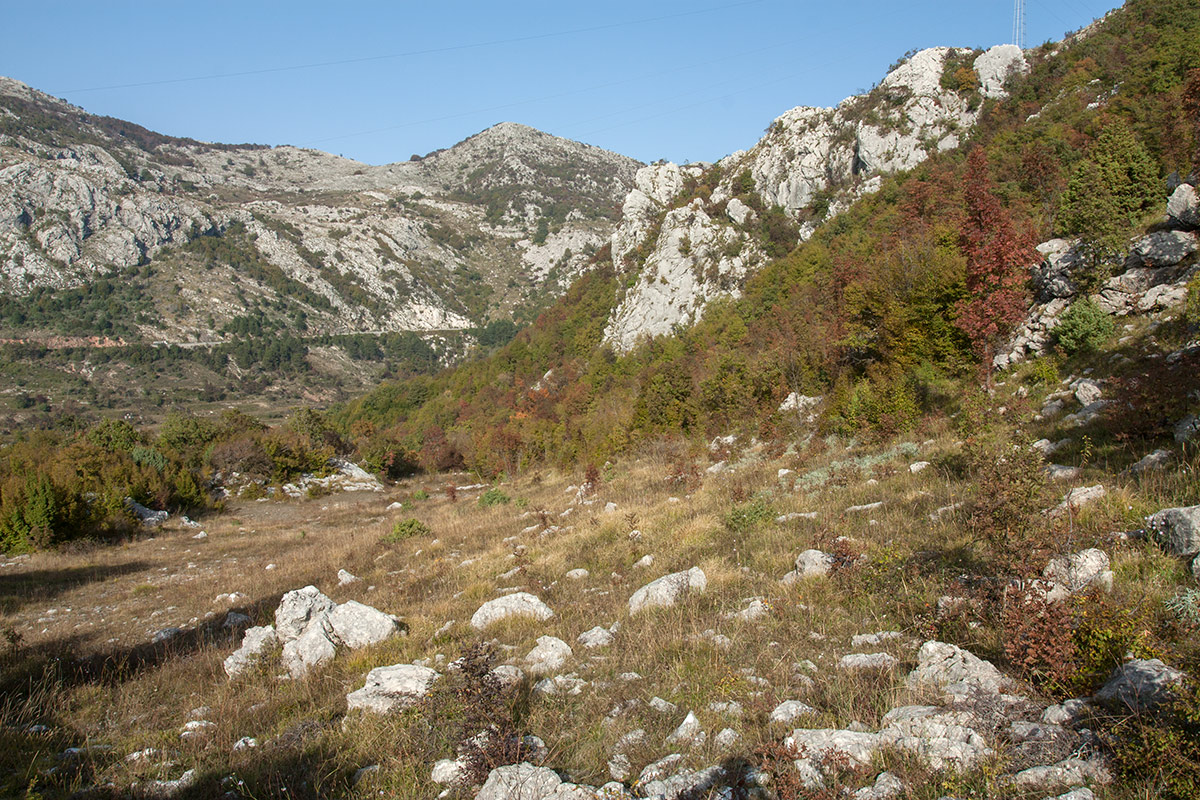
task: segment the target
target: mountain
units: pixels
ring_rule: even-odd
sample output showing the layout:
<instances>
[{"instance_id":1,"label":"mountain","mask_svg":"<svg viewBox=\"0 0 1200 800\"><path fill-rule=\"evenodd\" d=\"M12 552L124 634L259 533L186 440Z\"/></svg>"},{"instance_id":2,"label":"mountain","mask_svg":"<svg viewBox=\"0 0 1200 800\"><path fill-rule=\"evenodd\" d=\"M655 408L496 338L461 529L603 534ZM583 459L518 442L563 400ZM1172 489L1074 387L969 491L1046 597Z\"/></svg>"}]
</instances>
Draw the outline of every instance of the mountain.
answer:
<instances>
[{"instance_id":1,"label":"mountain","mask_svg":"<svg viewBox=\"0 0 1200 800\"><path fill-rule=\"evenodd\" d=\"M286 146L218 145L159 135L131 123L90 114L12 80L0 79L0 287L8 298L26 296L36 289L63 290L115 274L141 280L140 293L152 303L134 313L117 313L68 333L117 334L129 340L178 342L220 339L225 327L250 314L269 327L297 331L292 319L302 317L309 333L462 330L496 319L525 318L563 290L608 236L638 164L631 159L510 123L499 124L450 148L404 163L372 166L316 151ZM9 317L0 322L10 336L23 335L22 324Z\"/></svg>"}]
</instances>

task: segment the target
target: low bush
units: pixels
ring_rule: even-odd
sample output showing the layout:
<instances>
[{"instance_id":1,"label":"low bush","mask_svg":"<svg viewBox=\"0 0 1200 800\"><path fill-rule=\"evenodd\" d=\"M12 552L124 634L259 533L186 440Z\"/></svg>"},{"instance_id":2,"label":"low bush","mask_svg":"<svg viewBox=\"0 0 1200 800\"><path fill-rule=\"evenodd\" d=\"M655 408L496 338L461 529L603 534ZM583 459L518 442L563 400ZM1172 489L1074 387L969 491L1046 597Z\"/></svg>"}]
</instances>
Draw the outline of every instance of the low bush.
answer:
<instances>
[{"instance_id":1,"label":"low bush","mask_svg":"<svg viewBox=\"0 0 1200 800\"><path fill-rule=\"evenodd\" d=\"M1092 352L1098 349L1114 335L1115 328L1112 318L1089 298L1084 298L1074 302L1060 320L1058 326L1053 329L1052 338L1056 348L1066 355L1071 356L1081 352Z\"/></svg>"},{"instance_id":2,"label":"low bush","mask_svg":"<svg viewBox=\"0 0 1200 800\"><path fill-rule=\"evenodd\" d=\"M497 487L493 487L480 496L478 503L481 507L490 507L498 505L504 505L511 502L511 497L506 494Z\"/></svg>"},{"instance_id":3,"label":"low bush","mask_svg":"<svg viewBox=\"0 0 1200 800\"><path fill-rule=\"evenodd\" d=\"M414 518L409 518L395 523L391 532L382 538L382 542L388 544L396 543L413 537L429 535L431 532L430 528L420 521Z\"/></svg>"}]
</instances>

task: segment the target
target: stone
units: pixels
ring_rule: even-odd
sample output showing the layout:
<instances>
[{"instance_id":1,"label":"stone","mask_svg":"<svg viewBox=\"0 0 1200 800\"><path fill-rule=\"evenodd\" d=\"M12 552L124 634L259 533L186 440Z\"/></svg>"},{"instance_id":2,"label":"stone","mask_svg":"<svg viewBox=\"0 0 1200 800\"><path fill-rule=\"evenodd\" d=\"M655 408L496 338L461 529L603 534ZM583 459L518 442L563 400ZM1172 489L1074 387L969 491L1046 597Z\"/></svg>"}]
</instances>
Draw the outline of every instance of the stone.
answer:
<instances>
[{"instance_id":1,"label":"stone","mask_svg":"<svg viewBox=\"0 0 1200 800\"><path fill-rule=\"evenodd\" d=\"M168 642L183 634L183 630L177 627L167 627L154 633L150 641L154 644L160 644Z\"/></svg>"},{"instance_id":2,"label":"stone","mask_svg":"<svg viewBox=\"0 0 1200 800\"><path fill-rule=\"evenodd\" d=\"M563 782L553 770L525 762L518 764L499 767L492 770L476 796L476 800L545 800L553 796Z\"/></svg>"},{"instance_id":3,"label":"stone","mask_svg":"<svg viewBox=\"0 0 1200 800\"><path fill-rule=\"evenodd\" d=\"M1093 486L1076 488L1067 492L1060 503L1048 512L1052 516L1059 516L1074 511L1100 499L1106 495L1106 490L1104 486L1098 484Z\"/></svg>"},{"instance_id":4,"label":"stone","mask_svg":"<svg viewBox=\"0 0 1200 800\"><path fill-rule=\"evenodd\" d=\"M354 601L347 601L328 613L326 618L330 626L333 641L352 649L356 649L379 643L402 633L400 625L394 617L367 605Z\"/></svg>"},{"instance_id":5,"label":"stone","mask_svg":"<svg viewBox=\"0 0 1200 800\"><path fill-rule=\"evenodd\" d=\"M869 634L858 634L851 637L851 645L855 647L872 646L880 646L888 642L902 640L903 634L897 631L882 631Z\"/></svg>"},{"instance_id":6,"label":"stone","mask_svg":"<svg viewBox=\"0 0 1200 800\"><path fill-rule=\"evenodd\" d=\"M1113 576L1108 555L1097 548L1091 548L1080 552L1052 559L1043 570L1043 577L1054 586L1046 596L1052 600L1058 600L1093 587L1099 588L1105 591L1111 591L1113 584Z\"/></svg>"},{"instance_id":7,"label":"stone","mask_svg":"<svg viewBox=\"0 0 1200 800\"><path fill-rule=\"evenodd\" d=\"M1049 800L1095 800L1095 795L1088 787L1079 787Z\"/></svg>"},{"instance_id":8,"label":"stone","mask_svg":"<svg viewBox=\"0 0 1200 800\"><path fill-rule=\"evenodd\" d=\"M409 664L399 664L371 669L368 673L363 687L347 695L347 710L359 709L381 714L412 707L428 694L433 684L441 675L431 668Z\"/></svg>"},{"instance_id":9,"label":"stone","mask_svg":"<svg viewBox=\"0 0 1200 800\"><path fill-rule=\"evenodd\" d=\"M1077 698L1067 700L1062 703L1049 706L1044 710L1041 719L1044 724L1063 726L1070 725L1081 719L1087 710L1088 704L1084 699Z\"/></svg>"},{"instance_id":10,"label":"stone","mask_svg":"<svg viewBox=\"0 0 1200 800\"><path fill-rule=\"evenodd\" d=\"M525 680L525 672L515 665L499 665L491 670L491 675L495 677L502 687L507 690L515 687Z\"/></svg>"},{"instance_id":11,"label":"stone","mask_svg":"<svg viewBox=\"0 0 1200 800\"><path fill-rule=\"evenodd\" d=\"M125 497L125 506L142 522L143 526L150 528L158 527L165 523L169 517L168 512L150 509L138 503L132 497Z\"/></svg>"},{"instance_id":12,"label":"stone","mask_svg":"<svg viewBox=\"0 0 1200 800\"><path fill-rule=\"evenodd\" d=\"M1183 673L1165 664L1159 659L1135 659L1127 662L1116 669L1108 681L1094 696L1094 702L1137 712L1146 710L1169 700L1184 677Z\"/></svg>"},{"instance_id":13,"label":"stone","mask_svg":"<svg viewBox=\"0 0 1200 800\"><path fill-rule=\"evenodd\" d=\"M648 703L650 708L660 713L667 714L673 714L678 710L676 705L659 697L655 696Z\"/></svg>"},{"instance_id":14,"label":"stone","mask_svg":"<svg viewBox=\"0 0 1200 800\"><path fill-rule=\"evenodd\" d=\"M836 562L835 556L816 549L809 549L799 554L795 561L795 571L800 578L827 576L831 572Z\"/></svg>"},{"instance_id":15,"label":"stone","mask_svg":"<svg viewBox=\"0 0 1200 800\"><path fill-rule=\"evenodd\" d=\"M785 746L793 748L809 759L819 761L831 756L839 759L843 758L857 766L868 766L874 754L880 746L879 734L875 733L833 729L796 729L784 739Z\"/></svg>"},{"instance_id":16,"label":"stone","mask_svg":"<svg viewBox=\"0 0 1200 800\"><path fill-rule=\"evenodd\" d=\"M526 655L525 660L526 667L529 674L535 676L547 675L559 671L573 655L571 647L565 642L553 636L542 636L537 639L537 645Z\"/></svg>"},{"instance_id":17,"label":"stone","mask_svg":"<svg viewBox=\"0 0 1200 800\"><path fill-rule=\"evenodd\" d=\"M308 585L301 589L290 591L284 594L275 612L275 628L280 641L287 643L297 638L308 628L311 620L318 616L333 610L336 604L314 586Z\"/></svg>"},{"instance_id":18,"label":"stone","mask_svg":"<svg viewBox=\"0 0 1200 800\"><path fill-rule=\"evenodd\" d=\"M601 626L596 626L591 629L581 634L577 638L577 642L589 649L603 647L610 645L614 638L612 633L607 629Z\"/></svg>"},{"instance_id":19,"label":"stone","mask_svg":"<svg viewBox=\"0 0 1200 800\"><path fill-rule=\"evenodd\" d=\"M256 748L259 745L257 739L252 737L242 737L234 744L233 749L234 752L240 752Z\"/></svg>"},{"instance_id":20,"label":"stone","mask_svg":"<svg viewBox=\"0 0 1200 800\"><path fill-rule=\"evenodd\" d=\"M554 616L554 612L539 598L527 592L518 592L485 602L473 615L471 621L471 626L479 631L499 621L510 617L529 617L539 621L545 621Z\"/></svg>"},{"instance_id":21,"label":"stone","mask_svg":"<svg viewBox=\"0 0 1200 800\"><path fill-rule=\"evenodd\" d=\"M930 640L924 643L918 651L918 665L909 674L906 680L906 686L911 689L931 688L940 690L947 700L967 699L976 694L987 695L999 694L1009 682L994 665L954 645Z\"/></svg>"},{"instance_id":22,"label":"stone","mask_svg":"<svg viewBox=\"0 0 1200 800\"><path fill-rule=\"evenodd\" d=\"M772 710L768 718L768 722L773 724L778 723L789 723L803 716L816 713L814 708L804 703L794 700L789 700L781 703Z\"/></svg>"},{"instance_id":23,"label":"stone","mask_svg":"<svg viewBox=\"0 0 1200 800\"><path fill-rule=\"evenodd\" d=\"M571 580L579 580L586 579L590 574L587 569L577 568L578 569L573 569L567 572L564 577Z\"/></svg>"},{"instance_id":24,"label":"stone","mask_svg":"<svg viewBox=\"0 0 1200 800\"><path fill-rule=\"evenodd\" d=\"M336 656L336 645L333 632L328 620L328 615L324 614L312 621L300 636L284 643L281 658L283 664L293 678L301 678L314 668L330 661Z\"/></svg>"},{"instance_id":25,"label":"stone","mask_svg":"<svg viewBox=\"0 0 1200 800\"><path fill-rule=\"evenodd\" d=\"M689 711L684 720L666 740L668 744L692 747L699 746L704 743L706 736L698 720L693 713Z\"/></svg>"},{"instance_id":26,"label":"stone","mask_svg":"<svg viewBox=\"0 0 1200 800\"><path fill-rule=\"evenodd\" d=\"M1160 448L1148 454L1130 467L1129 472L1136 475L1146 472L1163 468L1171 459L1172 455L1171 451Z\"/></svg>"},{"instance_id":27,"label":"stone","mask_svg":"<svg viewBox=\"0 0 1200 800\"><path fill-rule=\"evenodd\" d=\"M1200 417L1193 415L1189 415L1180 420L1174 427L1173 432L1173 437L1176 442L1181 443L1187 443L1195 440L1200 431Z\"/></svg>"},{"instance_id":28,"label":"stone","mask_svg":"<svg viewBox=\"0 0 1200 800\"><path fill-rule=\"evenodd\" d=\"M727 619L735 620L743 622L753 622L769 615L772 607L763 597L755 597L749 599L746 608L736 612L732 612L725 615Z\"/></svg>"},{"instance_id":29,"label":"stone","mask_svg":"<svg viewBox=\"0 0 1200 800\"><path fill-rule=\"evenodd\" d=\"M534 684L532 691L536 694L544 696L564 695L579 696L588 684L585 680L581 679L574 675L555 675L555 676L543 679Z\"/></svg>"},{"instance_id":30,"label":"stone","mask_svg":"<svg viewBox=\"0 0 1200 800\"><path fill-rule=\"evenodd\" d=\"M688 570L666 575L655 580L638 589L630 598L628 603L630 615L635 614L648 608L673 606L692 592L703 593L707 586L705 574L699 567L693 567Z\"/></svg>"},{"instance_id":31,"label":"stone","mask_svg":"<svg viewBox=\"0 0 1200 800\"><path fill-rule=\"evenodd\" d=\"M199 779L199 772L195 769L188 769L179 778L172 780L149 780L135 784L139 794L146 797L155 798L171 798L182 794L193 787Z\"/></svg>"},{"instance_id":32,"label":"stone","mask_svg":"<svg viewBox=\"0 0 1200 800\"><path fill-rule=\"evenodd\" d=\"M1147 518L1147 529L1152 538L1170 554L1181 557L1193 557L1200 553L1200 505L1163 509Z\"/></svg>"},{"instance_id":33,"label":"stone","mask_svg":"<svg viewBox=\"0 0 1200 800\"><path fill-rule=\"evenodd\" d=\"M1184 227L1200 227L1200 199L1194 186L1185 183L1179 185L1170 196L1167 206L1168 215L1175 223Z\"/></svg>"},{"instance_id":34,"label":"stone","mask_svg":"<svg viewBox=\"0 0 1200 800\"><path fill-rule=\"evenodd\" d=\"M893 709L882 718L878 741L883 745L905 750L918 756L934 770L954 769L960 771L968 770L993 753L983 736L972 727L976 723L973 715L967 712L947 710L931 706L906 706Z\"/></svg>"},{"instance_id":35,"label":"stone","mask_svg":"<svg viewBox=\"0 0 1200 800\"><path fill-rule=\"evenodd\" d=\"M845 670L863 670L872 669L877 670L890 669L899 663L898 659L888 653L879 653L865 654L857 653L844 655L838 662L839 668Z\"/></svg>"},{"instance_id":36,"label":"stone","mask_svg":"<svg viewBox=\"0 0 1200 800\"><path fill-rule=\"evenodd\" d=\"M264 626L248 628L244 634L241 646L224 661L224 670L231 679L237 677L252 667L262 655L279 645L279 640L273 626Z\"/></svg>"},{"instance_id":37,"label":"stone","mask_svg":"<svg viewBox=\"0 0 1200 800\"><path fill-rule=\"evenodd\" d=\"M918 461L909 465L909 470L911 474L916 474L925 470L932 465L927 461Z\"/></svg>"},{"instance_id":38,"label":"stone","mask_svg":"<svg viewBox=\"0 0 1200 800\"><path fill-rule=\"evenodd\" d=\"M1112 778L1099 760L1086 760L1079 758L1069 758L1052 765L1038 766L1023 770L1012 776L1010 780L1012 785L1022 790L1045 790L1081 786L1089 782L1108 783Z\"/></svg>"},{"instance_id":39,"label":"stone","mask_svg":"<svg viewBox=\"0 0 1200 800\"><path fill-rule=\"evenodd\" d=\"M233 611L229 611L226 615L222 623L222 629L232 631L243 631L252 626L253 620L247 615Z\"/></svg>"},{"instance_id":40,"label":"stone","mask_svg":"<svg viewBox=\"0 0 1200 800\"><path fill-rule=\"evenodd\" d=\"M851 795L851 800L890 800L900 795L904 790L904 784L898 777L889 772L883 772L878 775L874 784L870 787L864 787Z\"/></svg>"},{"instance_id":41,"label":"stone","mask_svg":"<svg viewBox=\"0 0 1200 800\"><path fill-rule=\"evenodd\" d=\"M1103 395L1102 387L1097 381L1090 379L1081 379L1071 384L1074 391L1074 396L1081 406L1086 407L1102 399Z\"/></svg>"},{"instance_id":42,"label":"stone","mask_svg":"<svg viewBox=\"0 0 1200 800\"><path fill-rule=\"evenodd\" d=\"M1131 257L1148 267L1155 268L1171 267L1177 265L1198 249L1196 233L1180 231L1158 231L1140 238L1132 248Z\"/></svg>"},{"instance_id":43,"label":"stone","mask_svg":"<svg viewBox=\"0 0 1200 800\"><path fill-rule=\"evenodd\" d=\"M1044 468L1048 478L1052 481L1072 481L1078 478L1082 471L1079 467L1055 464L1049 464Z\"/></svg>"},{"instance_id":44,"label":"stone","mask_svg":"<svg viewBox=\"0 0 1200 800\"><path fill-rule=\"evenodd\" d=\"M748 220L754 220L757 216L755 212L747 205L736 197L729 200L726 206L726 213L730 220L740 226L745 226Z\"/></svg>"},{"instance_id":45,"label":"stone","mask_svg":"<svg viewBox=\"0 0 1200 800\"><path fill-rule=\"evenodd\" d=\"M339 569L337 575L339 586L346 586L361 581L361 579L344 569Z\"/></svg>"}]
</instances>

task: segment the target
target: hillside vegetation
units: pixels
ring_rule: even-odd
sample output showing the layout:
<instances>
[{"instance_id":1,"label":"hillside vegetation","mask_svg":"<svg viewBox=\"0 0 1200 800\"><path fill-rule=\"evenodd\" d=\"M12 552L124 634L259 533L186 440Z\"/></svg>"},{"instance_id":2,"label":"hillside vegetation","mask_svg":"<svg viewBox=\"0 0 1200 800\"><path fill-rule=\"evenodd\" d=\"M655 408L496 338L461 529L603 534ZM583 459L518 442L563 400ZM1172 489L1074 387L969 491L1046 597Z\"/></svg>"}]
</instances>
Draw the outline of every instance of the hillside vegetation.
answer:
<instances>
[{"instance_id":1,"label":"hillside vegetation","mask_svg":"<svg viewBox=\"0 0 1200 800\"><path fill-rule=\"evenodd\" d=\"M248 414L172 415L157 429L58 418L0 448L0 587L5 635L0 786L15 796L339 797L740 798L1180 800L1200 794L1200 453L1200 279L1196 279L1200 148L1200 6L1181 0L1132 0L1091 28L1026 53L1030 71L1009 77L1007 98L983 98L967 52L947 59L942 88L966 93L982 112L969 139L907 171L829 190L796 216L764 203L749 175L734 198L758 215L750 233L765 262L693 324L618 353L604 331L638 274L601 246L566 291L525 329L481 328L494 351L451 370L416 369L324 414L303 407L271 427ZM487 161L459 186L483 190L510 215L533 190ZM358 647L327 616L362 604L389 615L384 636ZM693 169L661 215L696 204L702 211L728 177L715 167ZM270 335L282 365L292 361L271 320L287 309L265 309L230 324L254 343ZM354 477L344 458L367 466L388 483L359 482L360 494L329 494L333 473ZM385 666L406 676L399 687L360 705ZM148 535L138 507L166 509L175 517ZM287 618L307 584L305 622L283 641ZM524 613L497 621L484 618L493 601L520 603ZM632 256L643 258L660 232L651 226ZM203 537L177 514L203 514ZM248 665L226 672L240 643ZM221 242L184 245L190 259ZM555 204L545 226L565 220Z\"/></svg>"}]
</instances>

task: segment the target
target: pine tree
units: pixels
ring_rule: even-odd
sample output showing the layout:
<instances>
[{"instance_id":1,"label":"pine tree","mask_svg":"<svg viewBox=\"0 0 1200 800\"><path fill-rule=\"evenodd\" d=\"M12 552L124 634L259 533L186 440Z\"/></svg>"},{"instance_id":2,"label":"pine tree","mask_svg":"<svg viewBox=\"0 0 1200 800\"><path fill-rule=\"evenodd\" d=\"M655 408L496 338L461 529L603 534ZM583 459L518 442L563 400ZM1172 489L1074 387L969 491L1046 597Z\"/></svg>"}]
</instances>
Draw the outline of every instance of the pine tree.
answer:
<instances>
[{"instance_id":1,"label":"pine tree","mask_svg":"<svg viewBox=\"0 0 1200 800\"><path fill-rule=\"evenodd\" d=\"M964 183L966 214L960 230L960 243L967 260L966 286L970 296L959 303L956 324L969 338L976 353L984 363L989 388L995 347L1022 317L1028 305L1027 269L1036 259L1029 232L1018 232L1012 217L993 193L985 152L977 147L970 152Z\"/></svg>"}]
</instances>

